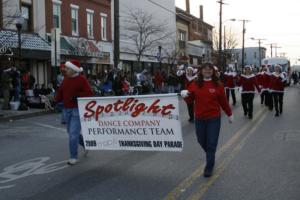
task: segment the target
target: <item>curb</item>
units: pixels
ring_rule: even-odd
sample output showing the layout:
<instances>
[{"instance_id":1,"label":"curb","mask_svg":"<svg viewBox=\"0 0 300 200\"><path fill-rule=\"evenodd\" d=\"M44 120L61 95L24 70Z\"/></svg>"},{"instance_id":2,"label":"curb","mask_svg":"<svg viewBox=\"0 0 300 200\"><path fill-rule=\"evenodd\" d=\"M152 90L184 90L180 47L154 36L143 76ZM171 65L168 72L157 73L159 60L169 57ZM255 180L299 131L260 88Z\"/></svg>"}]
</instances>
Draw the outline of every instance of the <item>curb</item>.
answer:
<instances>
[{"instance_id":1,"label":"curb","mask_svg":"<svg viewBox=\"0 0 300 200\"><path fill-rule=\"evenodd\" d=\"M53 114L57 112L47 111L39 111L41 112L36 112L32 113L24 114L13 116L1 117L0 115L0 122L8 122L12 120L17 120L30 118L34 117L41 116L49 114Z\"/></svg>"}]
</instances>

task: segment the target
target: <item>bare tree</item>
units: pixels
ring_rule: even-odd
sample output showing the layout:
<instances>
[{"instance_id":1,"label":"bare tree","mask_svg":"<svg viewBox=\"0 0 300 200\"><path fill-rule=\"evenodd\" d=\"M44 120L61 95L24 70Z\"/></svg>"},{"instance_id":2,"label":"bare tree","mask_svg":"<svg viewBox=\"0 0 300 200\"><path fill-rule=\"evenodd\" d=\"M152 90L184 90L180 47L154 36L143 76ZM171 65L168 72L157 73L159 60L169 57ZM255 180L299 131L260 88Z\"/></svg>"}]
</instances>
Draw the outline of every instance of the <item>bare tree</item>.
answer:
<instances>
[{"instance_id":1,"label":"bare tree","mask_svg":"<svg viewBox=\"0 0 300 200\"><path fill-rule=\"evenodd\" d=\"M166 29L166 25L164 23L160 23L154 22L153 16L142 10L138 9L139 10L134 10L128 13L129 14L123 18L125 18L123 26L123 32L120 36L129 41L134 45L126 48L125 50L136 55L139 66L140 66L141 57L148 52L152 51L161 45L162 41L170 36L170 33L167 33Z\"/></svg>"},{"instance_id":2,"label":"bare tree","mask_svg":"<svg viewBox=\"0 0 300 200\"><path fill-rule=\"evenodd\" d=\"M223 39L224 43L222 44L224 49L224 45L226 49L233 49L237 47L239 43L239 37L238 37L236 32L234 32L230 27L230 29L226 31L225 37L225 41L223 37ZM215 51L218 51L219 49L219 34L218 32L214 32L213 37L213 47Z\"/></svg>"},{"instance_id":3,"label":"bare tree","mask_svg":"<svg viewBox=\"0 0 300 200\"><path fill-rule=\"evenodd\" d=\"M11 25L15 24L16 19L20 17L21 16L21 12L17 9L16 5L12 4L12 1L10 0L2 0L1 9L2 7L2 14L1 19L0 19L2 23L0 28L6 28L10 26Z\"/></svg>"},{"instance_id":4,"label":"bare tree","mask_svg":"<svg viewBox=\"0 0 300 200\"><path fill-rule=\"evenodd\" d=\"M175 48L171 49L167 49L165 50L166 60L167 58L169 65L170 63L172 67L179 59L179 57L184 51L185 50L181 49L176 39L177 38L169 40L172 42L168 45Z\"/></svg>"}]
</instances>

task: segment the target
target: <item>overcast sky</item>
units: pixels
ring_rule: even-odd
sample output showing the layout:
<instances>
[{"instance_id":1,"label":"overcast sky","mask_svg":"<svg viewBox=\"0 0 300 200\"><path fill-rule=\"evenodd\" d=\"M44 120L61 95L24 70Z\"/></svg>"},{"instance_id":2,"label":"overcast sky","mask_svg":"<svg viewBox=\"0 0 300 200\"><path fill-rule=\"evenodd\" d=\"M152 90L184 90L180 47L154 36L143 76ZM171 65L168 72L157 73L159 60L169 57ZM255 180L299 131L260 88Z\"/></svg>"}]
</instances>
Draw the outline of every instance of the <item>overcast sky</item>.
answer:
<instances>
[{"instance_id":1,"label":"overcast sky","mask_svg":"<svg viewBox=\"0 0 300 200\"><path fill-rule=\"evenodd\" d=\"M251 21L246 26L247 31L246 34L246 46L258 46L257 42L250 40L251 37L268 39L263 44L277 43L282 48L278 49L278 54L281 52L287 53L287 57L291 58L292 64L295 64L295 60L300 59L300 0L286 0L282 1L274 0L224 0L229 4L224 6L224 13L223 18L224 20L233 18L240 19L247 19ZM205 21L213 25L218 29L219 4L214 0L190 0L191 10L192 14L199 17L199 6L201 3L204 7L204 21ZM226 26L231 26L238 34L242 35L242 22L227 22ZM176 0L176 6L185 9L185 0ZM267 49L267 55L270 56L270 46L266 45ZM299 60L297 64L300 64Z\"/></svg>"}]
</instances>

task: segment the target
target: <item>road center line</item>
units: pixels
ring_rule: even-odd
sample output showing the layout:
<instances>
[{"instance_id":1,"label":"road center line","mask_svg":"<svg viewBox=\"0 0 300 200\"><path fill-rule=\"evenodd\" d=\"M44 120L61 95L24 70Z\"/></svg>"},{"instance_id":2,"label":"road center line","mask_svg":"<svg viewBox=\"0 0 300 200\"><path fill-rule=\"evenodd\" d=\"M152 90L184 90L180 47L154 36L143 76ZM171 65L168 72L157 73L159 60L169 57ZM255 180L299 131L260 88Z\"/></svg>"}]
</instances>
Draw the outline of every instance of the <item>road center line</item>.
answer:
<instances>
[{"instance_id":1,"label":"road center line","mask_svg":"<svg viewBox=\"0 0 300 200\"><path fill-rule=\"evenodd\" d=\"M64 128L60 128L46 124L35 122L34 122L31 124L37 125L42 127L54 129L62 132L66 132L66 129Z\"/></svg>"},{"instance_id":2,"label":"road center line","mask_svg":"<svg viewBox=\"0 0 300 200\"><path fill-rule=\"evenodd\" d=\"M255 132L258 127L264 120L267 115L267 113L264 113L264 115L260 117L259 121L255 124L255 125L249 132L236 146L231 153L219 166L216 170L215 174L206 182L203 184L201 184L196 190L194 191L197 191L187 198L187 200L200 200L209 188L220 176L232 160L233 160L243 147L250 136Z\"/></svg>"},{"instance_id":3,"label":"road center line","mask_svg":"<svg viewBox=\"0 0 300 200\"><path fill-rule=\"evenodd\" d=\"M205 163L204 163L198 167L190 176L185 179L180 183L169 193L167 195L164 199L165 200L174 200L178 198L183 192L193 184L195 180L203 174L204 166L205 168ZM217 159L223 155L242 135L245 131L250 129L255 123L259 117L263 114L264 110L265 109L260 109L260 110L255 116L253 120L249 123L247 123L240 129L229 139L227 143L222 146L217 152L217 156L216 154Z\"/></svg>"}]
</instances>

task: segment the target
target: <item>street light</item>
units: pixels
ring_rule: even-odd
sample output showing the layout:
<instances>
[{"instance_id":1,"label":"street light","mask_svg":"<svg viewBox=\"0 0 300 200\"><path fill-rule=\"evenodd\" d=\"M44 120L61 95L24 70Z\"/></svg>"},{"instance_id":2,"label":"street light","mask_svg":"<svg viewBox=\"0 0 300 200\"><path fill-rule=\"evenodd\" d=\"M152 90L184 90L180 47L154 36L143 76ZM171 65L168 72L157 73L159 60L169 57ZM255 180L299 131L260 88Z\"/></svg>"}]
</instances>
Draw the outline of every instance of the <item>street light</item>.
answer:
<instances>
[{"instance_id":1,"label":"street light","mask_svg":"<svg viewBox=\"0 0 300 200\"><path fill-rule=\"evenodd\" d=\"M22 48L21 44L22 46L21 41L21 34L23 22L24 18L20 15L19 15L16 21L16 26L18 34L18 55L19 65L21 65L22 56L21 49Z\"/></svg>"},{"instance_id":2,"label":"street light","mask_svg":"<svg viewBox=\"0 0 300 200\"><path fill-rule=\"evenodd\" d=\"M257 39L253 37L249 39L253 40L258 41L259 47L259 67L261 67L261 41L265 40L267 39L260 39L262 38Z\"/></svg>"}]
</instances>

